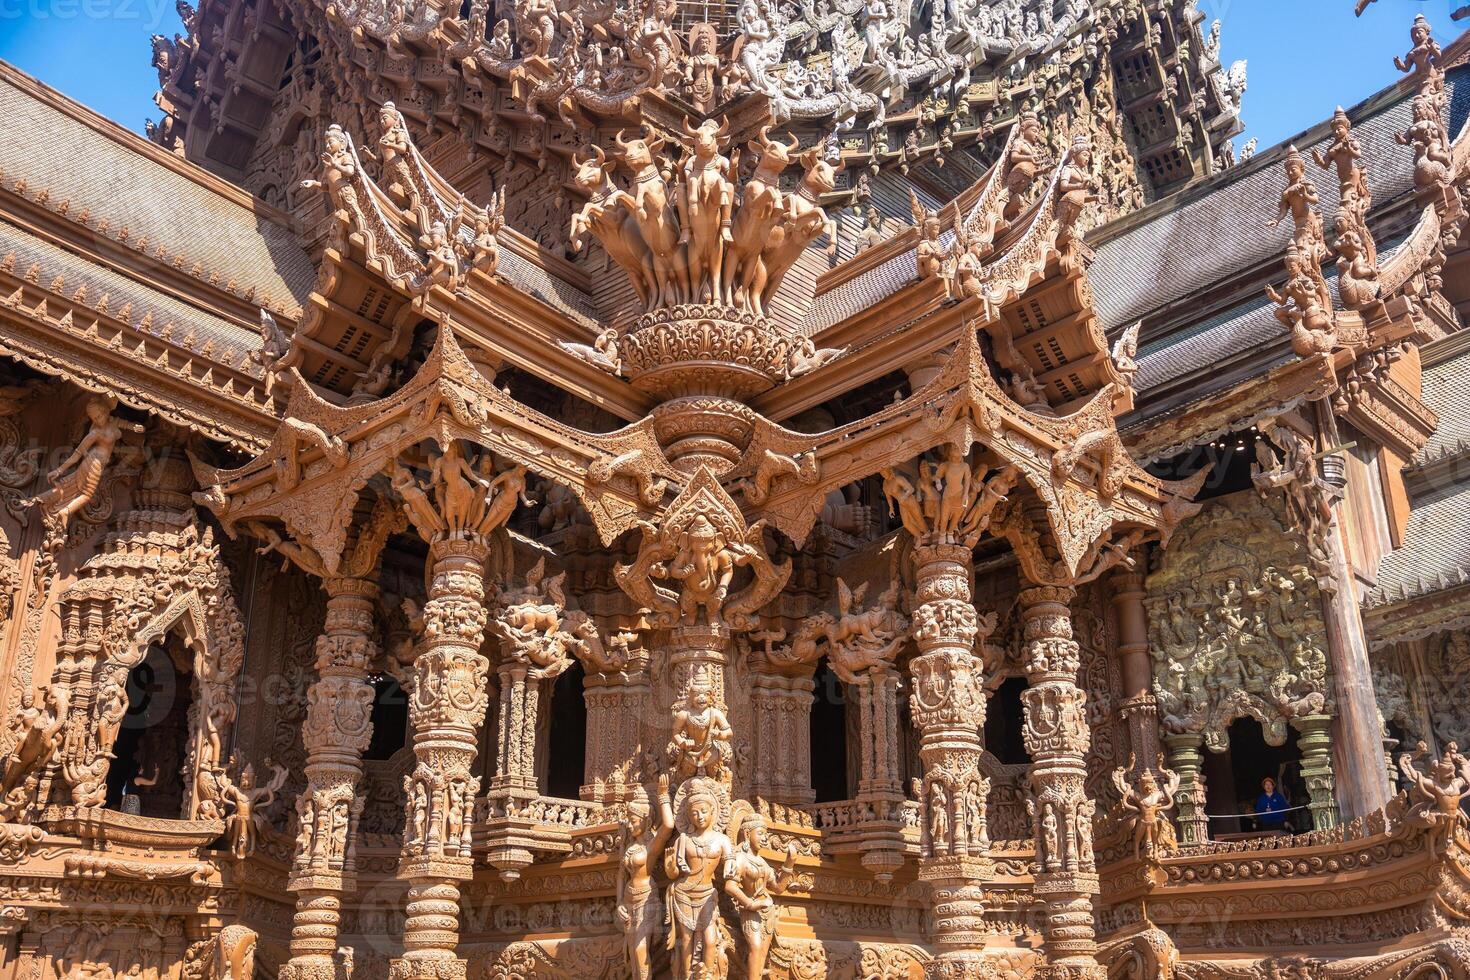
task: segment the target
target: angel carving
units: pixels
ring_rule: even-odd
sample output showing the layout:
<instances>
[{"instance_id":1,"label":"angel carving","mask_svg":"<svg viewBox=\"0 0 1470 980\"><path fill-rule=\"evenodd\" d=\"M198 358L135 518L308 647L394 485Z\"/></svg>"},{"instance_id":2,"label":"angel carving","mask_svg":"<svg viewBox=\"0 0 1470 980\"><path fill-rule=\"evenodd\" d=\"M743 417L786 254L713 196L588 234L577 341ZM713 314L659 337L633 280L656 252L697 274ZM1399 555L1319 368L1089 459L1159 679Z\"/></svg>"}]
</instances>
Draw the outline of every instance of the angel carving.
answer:
<instances>
[{"instance_id":1,"label":"angel carving","mask_svg":"<svg viewBox=\"0 0 1470 980\"><path fill-rule=\"evenodd\" d=\"M1438 760L1434 758L1422 772L1417 768L1413 758L1427 755L1427 746L1421 741L1412 757L1408 752L1398 757L1399 768L1410 785L1418 816L1431 829L1431 852L1438 853L1448 847L1458 829L1466 824L1466 818L1460 804L1470 790L1470 760L1460 753L1455 742L1448 742Z\"/></svg>"},{"instance_id":2,"label":"angel carving","mask_svg":"<svg viewBox=\"0 0 1470 980\"><path fill-rule=\"evenodd\" d=\"M233 812L228 819L226 829L232 853L237 860L243 860L255 851L262 816L261 811L269 807L284 784L288 774L284 767L267 758L264 762L274 771L271 779L265 786L257 786L254 766L247 763L241 772L238 784L226 778L221 780L226 801L233 804Z\"/></svg>"},{"instance_id":3,"label":"angel carving","mask_svg":"<svg viewBox=\"0 0 1470 980\"><path fill-rule=\"evenodd\" d=\"M1159 773L1163 774L1164 782L1160 783L1153 769L1145 767L1138 774L1136 784L1129 782L1126 769L1120 767L1112 772L1112 782L1118 791L1121 805L1126 812L1124 823L1125 831L1132 834L1134 857L1140 860L1153 860L1174 846L1174 833L1166 815L1167 811L1172 808L1181 780L1178 774L1163 767L1160 758Z\"/></svg>"},{"instance_id":4,"label":"angel carving","mask_svg":"<svg viewBox=\"0 0 1470 980\"><path fill-rule=\"evenodd\" d=\"M915 248L916 270L917 276L922 280L939 277L944 280L948 289L949 280L948 269L948 256L941 242L942 224L938 212L927 210L911 189L910 194L911 211L918 234L919 240Z\"/></svg>"},{"instance_id":5,"label":"angel carving","mask_svg":"<svg viewBox=\"0 0 1470 980\"><path fill-rule=\"evenodd\" d=\"M90 429L69 456L46 476L51 488L34 498L33 503L41 509L45 521L56 529L57 536L64 535L71 517L92 502L100 488L103 475L125 431L140 434L144 431L143 426L117 419L111 414L116 404L115 399L97 397L87 401L86 413L90 423Z\"/></svg>"}]
</instances>

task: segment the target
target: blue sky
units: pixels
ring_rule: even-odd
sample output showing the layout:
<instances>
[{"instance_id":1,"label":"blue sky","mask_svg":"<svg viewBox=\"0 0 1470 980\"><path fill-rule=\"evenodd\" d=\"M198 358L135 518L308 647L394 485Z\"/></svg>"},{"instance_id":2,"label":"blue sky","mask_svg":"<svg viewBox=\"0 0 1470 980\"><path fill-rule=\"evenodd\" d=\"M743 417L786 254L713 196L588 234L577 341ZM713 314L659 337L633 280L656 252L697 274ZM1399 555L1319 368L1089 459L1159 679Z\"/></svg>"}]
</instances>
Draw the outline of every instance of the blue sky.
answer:
<instances>
[{"instance_id":1,"label":"blue sky","mask_svg":"<svg viewBox=\"0 0 1470 980\"><path fill-rule=\"evenodd\" d=\"M1352 105L1397 78L1391 58L1408 50L1408 27L1417 11L1429 17L1442 44L1459 34L1461 25L1451 22L1448 12L1464 0L1377 0L1360 19L1353 16L1352 0L1199 0L1208 20L1222 20L1222 61L1248 60L1248 88L1244 103L1245 134L1235 142L1238 149L1250 136L1258 136L1262 150L1331 115L1336 104ZM144 118L159 115L151 100L157 78L150 64L149 35L182 30L172 0L0 0L0 56L123 125L141 131Z\"/></svg>"}]
</instances>

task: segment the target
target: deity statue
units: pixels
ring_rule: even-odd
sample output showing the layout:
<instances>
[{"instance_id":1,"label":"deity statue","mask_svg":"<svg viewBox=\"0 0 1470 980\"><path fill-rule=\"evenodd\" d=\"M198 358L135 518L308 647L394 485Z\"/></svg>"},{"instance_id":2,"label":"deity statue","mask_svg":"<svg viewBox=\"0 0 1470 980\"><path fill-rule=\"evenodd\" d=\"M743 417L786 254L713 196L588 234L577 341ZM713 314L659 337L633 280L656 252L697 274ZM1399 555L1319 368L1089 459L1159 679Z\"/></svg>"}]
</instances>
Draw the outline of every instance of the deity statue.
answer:
<instances>
[{"instance_id":1,"label":"deity statue","mask_svg":"<svg viewBox=\"0 0 1470 980\"><path fill-rule=\"evenodd\" d=\"M651 823L651 809L646 801L636 798L629 803L628 823L625 828L622 854L620 858L616 900L616 917L623 934L633 980L647 980L651 977L650 962L654 942L665 922L665 911L662 899L654 885L653 874L660 861L675 824L669 793L669 776L661 774L657 786L658 824Z\"/></svg>"},{"instance_id":2,"label":"deity statue","mask_svg":"<svg viewBox=\"0 0 1470 980\"><path fill-rule=\"evenodd\" d=\"M103 475L124 432L143 433L144 427L115 418L112 414L116 401L110 398L94 397L87 402L86 414L90 422L90 429L69 456L46 476L51 488L34 498L33 503L41 509L44 518L53 530L50 536L55 543L65 532L71 517L92 502L100 487Z\"/></svg>"},{"instance_id":3,"label":"deity statue","mask_svg":"<svg viewBox=\"0 0 1470 980\"><path fill-rule=\"evenodd\" d=\"M1004 179L1008 194L1008 199L1003 211L1003 220L1008 223L1013 222L1026 205L1029 192L1040 171L1050 166L1051 160L1046 150L1046 144L1039 117L1034 111L1024 112L1016 125L1020 128L1010 142L1010 148L1004 161Z\"/></svg>"},{"instance_id":4,"label":"deity statue","mask_svg":"<svg viewBox=\"0 0 1470 980\"><path fill-rule=\"evenodd\" d=\"M1138 772L1136 783L1130 783L1125 768L1114 769L1112 780L1119 793L1120 804L1126 812L1125 831L1132 834L1135 859L1154 860L1173 845L1173 829L1165 813L1174 805L1174 793L1178 790L1181 778L1178 774L1160 767L1159 771L1165 775L1165 784L1160 785L1153 769L1145 767Z\"/></svg>"},{"instance_id":5,"label":"deity statue","mask_svg":"<svg viewBox=\"0 0 1470 980\"><path fill-rule=\"evenodd\" d=\"M678 535L676 553L670 561L655 568L653 574L678 580L682 583L679 601L680 614L686 623L697 621L698 611L703 608L709 624L719 624L722 606L727 597L736 564L738 546L729 542L705 514L696 514L687 529Z\"/></svg>"},{"instance_id":6,"label":"deity statue","mask_svg":"<svg viewBox=\"0 0 1470 980\"><path fill-rule=\"evenodd\" d=\"M1092 152L1091 143L1085 133L1080 133L1074 138L1057 183L1056 219L1058 223L1057 244L1059 248L1065 248L1079 239L1078 223L1087 206L1098 201L1099 197L1095 191L1091 174Z\"/></svg>"},{"instance_id":7,"label":"deity statue","mask_svg":"<svg viewBox=\"0 0 1470 980\"><path fill-rule=\"evenodd\" d=\"M722 789L715 783L695 776L682 789L683 800L678 822L679 834L664 855L665 872L671 881L668 891L669 917L673 927L674 973L676 980L723 977L718 923L719 907L716 880L732 878L735 853L731 839L714 827L721 811ZM694 972L696 946L700 954L701 975Z\"/></svg>"},{"instance_id":8,"label":"deity statue","mask_svg":"<svg viewBox=\"0 0 1470 980\"><path fill-rule=\"evenodd\" d=\"M1421 773L1408 753L1399 756L1399 768L1410 785L1419 819L1431 829L1431 851L1438 854L1449 847L1457 830L1466 825L1466 817L1460 804L1470 790L1470 760L1459 752L1457 744L1452 741L1446 744L1439 758L1432 760ZM1414 756L1427 756L1427 746L1421 741Z\"/></svg>"},{"instance_id":9,"label":"deity statue","mask_svg":"<svg viewBox=\"0 0 1470 980\"><path fill-rule=\"evenodd\" d=\"M910 204L915 226L918 230L919 239L915 249L916 271L919 279L941 278L948 282L948 256L941 242L942 223L938 212L929 210L918 199L914 191L910 190Z\"/></svg>"},{"instance_id":10,"label":"deity statue","mask_svg":"<svg viewBox=\"0 0 1470 980\"><path fill-rule=\"evenodd\" d=\"M830 650L829 660L833 670L844 683L856 683L859 674L871 668L890 666L908 636L908 622L897 610L900 582L895 578L870 608L863 608L862 602L869 586L866 582L852 590L840 576L837 580L838 592L838 617L829 622L825 631Z\"/></svg>"},{"instance_id":11,"label":"deity statue","mask_svg":"<svg viewBox=\"0 0 1470 980\"><path fill-rule=\"evenodd\" d=\"M675 712L672 737L669 753L681 777L698 776L717 778L725 771L732 756L731 740L733 732L725 714L714 702L713 682L702 669L692 679L683 706Z\"/></svg>"},{"instance_id":12,"label":"deity statue","mask_svg":"<svg viewBox=\"0 0 1470 980\"><path fill-rule=\"evenodd\" d=\"M224 795L227 802L233 804L233 811L227 819L226 832L231 844L231 851L237 860L244 860L255 851L263 809L270 806L287 778L287 770L267 757L265 761L274 771L271 781L264 786L256 787L254 766L247 763L241 771L238 782L224 780Z\"/></svg>"},{"instance_id":13,"label":"deity statue","mask_svg":"<svg viewBox=\"0 0 1470 980\"><path fill-rule=\"evenodd\" d=\"M1317 269L1326 253L1326 244L1321 220L1315 209L1320 199L1315 187L1306 174L1305 161L1294 145L1288 147L1287 155L1283 165L1288 183L1280 195L1278 215L1267 223L1267 227L1275 228L1289 214L1292 218L1295 229L1293 242L1303 262Z\"/></svg>"},{"instance_id":14,"label":"deity statue","mask_svg":"<svg viewBox=\"0 0 1470 980\"><path fill-rule=\"evenodd\" d=\"M1289 278L1279 291L1268 285L1265 293L1279 307L1273 312L1277 319L1291 331L1293 349L1300 357L1329 352L1335 346L1336 340L1330 293L1321 278L1311 273L1312 267L1296 244L1288 245L1284 261Z\"/></svg>"}]
</instances>

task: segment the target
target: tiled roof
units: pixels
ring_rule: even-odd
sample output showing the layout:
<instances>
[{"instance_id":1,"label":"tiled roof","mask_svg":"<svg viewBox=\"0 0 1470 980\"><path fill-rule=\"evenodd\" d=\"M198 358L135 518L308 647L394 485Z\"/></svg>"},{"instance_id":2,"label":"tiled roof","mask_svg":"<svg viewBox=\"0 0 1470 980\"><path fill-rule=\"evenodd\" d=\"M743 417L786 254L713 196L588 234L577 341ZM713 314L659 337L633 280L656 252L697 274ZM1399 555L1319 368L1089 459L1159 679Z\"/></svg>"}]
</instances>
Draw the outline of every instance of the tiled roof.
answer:
<instances>
[{"instance_id":1,"label":"tiled roof","mask_svg":"<svg viewBox=\"0 0 1470 980\"><path fill-rule=\"evenodd\" d=\"M141 283L39 239L10 224L0 220L0 257L15 253L15 274L22 277L33 265L39 268L38 285L46 286L61 276L63 292L70 297L85 286L86 305L94 307L106 295L108 308L115 316L126 305L132 306L128 319L135 324L151 314L152 333L161 334L166 326L173 325L167 340L200 353L210 344L208 358L258 377L259 367L245 362L245 355L261 346L261 336L255 331L210 314ZM183 341L192 333L195 339L187 344Z\"/></svg>"},{"instance_id":2,"label":"tiled roof","mask_svg":"<svg viewBox=\"0 0 1470 980\"><path fill-rule=\"evenodd\" d=\"M186 270L198 263L207 275L218 273L222 281L235 280L241 293L253 287L257 300L296 317L317 275L294 231L147 155L129 134L100 132L16 83L17 73L0 73L0 118L4 118L10 138L0 140L0 170L9 186L19 177L33 190L45 189L52 203L67 201L69 216L89 212L91 226L105 219L112 235L126 226L130 242L145 239L183 257Z\"/></svg>"},{"instance_id":3,"label":"tiled roof","mask_svg":"<svg viewBox=\"0 0 1470 980\"><path fill-rule=\"evenodd\" d=\"M1406 545L1386 556L1379 564L1376 588L1364 596L1364 605L1371 607L1404 601L1470 582L1470 536L1465 533L1466 518L1470 513L1470 483L1461 482L1434 488L1414 501L1405 532Z\"/></svg>"},{"instance_id":4,"label":"tiled roof","mask_svg":"<svg viewBox=\"0 0 1470 980\"><path fill-rule=\"evenodd\" d=\"M497 274L520 290L585 325L599 330L596 305L588 294L507 248L501 248Z\"/></svg>"},{"instance_id":5,"label":"tiled roof","mask_svg":"<svg viewBox=\"0 0 1470 980\"><path fill-rule=\"evenodd\" d=\"M1109 333L1278 255L1291 238L1292 226L1289 218L1273 229L1266 224L1275 217L1283 184L1284 145L1265 151L1246 164L1238 165L1094 234L1096 258L1088 270L1099 317ZM1406 129L1412 118L1411 92L1405 90L1397 100L1364 113L1361 106L1349 112L1355 137L1361 145L1376 208L1413 190L1412 153L1395 142L1395 134ZM1470 109L1470 70L1451 71L1446 81L1451 93L1450 132L1457 133ZM1308 171L1319 191L1318 213L1330 220L1340 196L1333 175L1308 159ZM1331 142L1324 124L1310 141L1299 137L1296 144L1303 157Z\"/></svg>"},{"instance_id":6,"label":"tiled roof","mask_svg":"<svg viewBox=\"0 0 1470 980\"><path fill-rule=\"evenodd\" d=\"M1415 459L1415 463L1427 463L1470 446L1470 349L1462 353L1428 367L1423 371L1421 400L1439 416L1439 425Z\"/></svg>"}]
</instances>

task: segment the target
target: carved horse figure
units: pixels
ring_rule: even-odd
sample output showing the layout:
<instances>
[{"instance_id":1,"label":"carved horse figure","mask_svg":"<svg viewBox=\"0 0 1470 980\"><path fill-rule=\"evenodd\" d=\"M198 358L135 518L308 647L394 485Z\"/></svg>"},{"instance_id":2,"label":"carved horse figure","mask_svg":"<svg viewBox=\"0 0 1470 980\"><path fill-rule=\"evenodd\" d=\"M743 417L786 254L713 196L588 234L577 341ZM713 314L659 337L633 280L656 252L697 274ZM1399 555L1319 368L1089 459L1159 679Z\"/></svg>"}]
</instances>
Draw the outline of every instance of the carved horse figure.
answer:
<instances>
[{"instance_id":1,"label":"carved horse figure","mask_svg":"<svg viewBox=\"0 0 1470 980\"><path fill-rule=\"evenodd\" d=\"M624 211L617 207L620 190L612 180L611 172L615 164L609 161L601 147L592 145L590 157L573 156L575 182L589 192L590 198L571 219L570 246L579 253L585 244L585 235L589 231L596 237L612 260L624 269L646 307L651 305L651 291L657 288L651 252L640 231L635 213Z\"/></svg>"},{"instance_id":2,"label":"carved horse figure","mask_svg":"<svg viewBox=\"0 0 1470 980\"><path fill-rule=\"evenodd\" d=\"M720 153L720 144L727 136L729 128L728 120L717 125L713 120L706 120L697 128L691 127L686 118L683 122L684 132L692 142L690 155L683 164L683 181L679 190L678 205L681 228L680 244L688 244L690 300L698 303L703 297L704 284L708 282L708 302L722 303L722 269L725 246L733 241L731 230L733 187L730 180L730 161Z\"/></svg>"},{"instance_id":3,"label":"carved horse figure","mask_svg":"<svg viewBox=\"0 0 1470 980\"><path fill-rule=\"evenodd\" d=\"M794 137L788 146L768 139L769 127L762 127L758 139L749 144L751 150L760 153L759 164L741 192L741 207L734 217L730 260L725 263L723 271L723 290L727 301L736 302L735 277L740 276L739 288L750 309L758 315L764 315L761 298L768 276L763 251L780 236L784 237L780 224L783 197L779 186L780 176L790 164L800 144Z\"/></svg>"},{"instance_id":4,"label":"carved horse figure","mask_svg":"<svg viewBox=\"0 0 1470 980\"><path fill-rule=\"evenodd\" d=\"M624 140L620 130L615 137L619 150L620 162L633 178L634 186L632 194L619 191L617 200L628 207L651 254L653 277L648 305L650 309L682 302L688 291L688 265L686 253L680 246L680 238L674 210L669 204L666 184L655 162L655 154L665 146L662 139L649 140L642 138Z\"/></svg>"},{"instance_id":5,"label":"carved horse figure","mask_svg":"<svg viewBox=\"0 0 1470 980\"><path fill-rule=\"evenodd\" d=\"M788 195L781 225L783 232L779 239L774 238L763 254L767 279L761 301L767 305L779 287L786 273L811 242L825 233L832 234L832 223L820 205L821 196L832 191L835 185L835 172L832 164L823 158L821 147L814 147L801 155L800 160L806 169L797 191Z\"/></svg>"}]
</instances>

